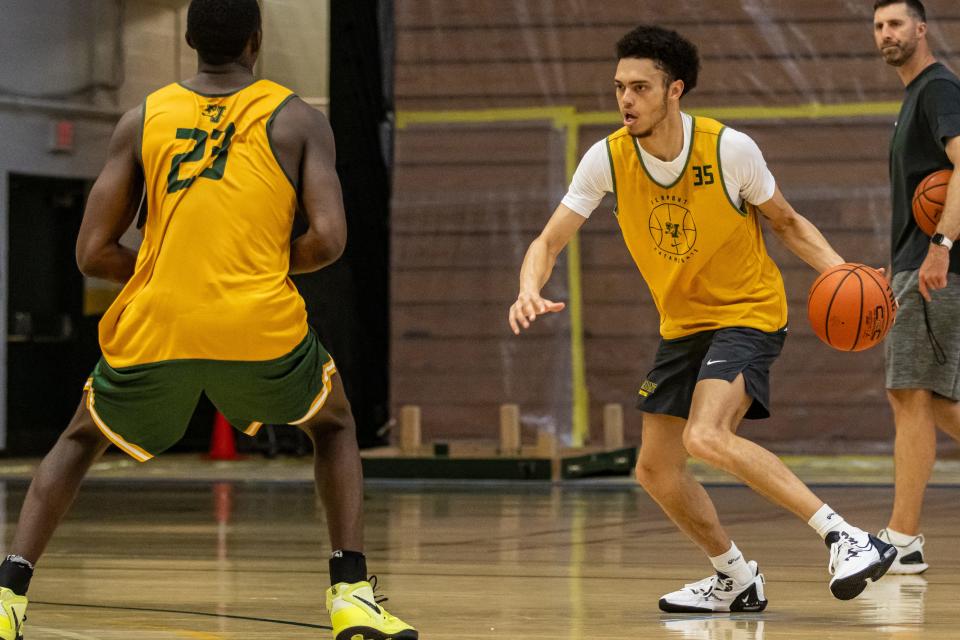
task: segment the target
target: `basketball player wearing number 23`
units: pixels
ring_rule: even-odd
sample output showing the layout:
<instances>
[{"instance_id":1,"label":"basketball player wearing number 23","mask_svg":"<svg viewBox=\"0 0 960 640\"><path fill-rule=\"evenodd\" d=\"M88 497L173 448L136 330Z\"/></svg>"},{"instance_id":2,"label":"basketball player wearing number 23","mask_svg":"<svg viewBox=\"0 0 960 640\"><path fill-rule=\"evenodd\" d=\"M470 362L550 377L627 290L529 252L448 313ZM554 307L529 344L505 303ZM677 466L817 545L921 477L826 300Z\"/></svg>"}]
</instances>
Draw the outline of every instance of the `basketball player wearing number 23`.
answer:
<instances>
[{"instance_id":1,"label":"basketball player wearing number 23","mask_svg":"<svg viewBox=\"0 0 960 640\"><path fill-rule=\"evenodd\" d=\"M643 413L642 445L636 469L638 481L677 526L707 554L715 573L660 598L659 607L669 612L761 611L767 607L764 578L755 562L748 561L723 528L708 494L685 466L689 455L738 477L768 499L804 520L821 536L829 550L830 590L837 599L851 599L888 570L896 549L849 523L816 496L775 455L736 433L742 419L769 416L769 367L779 355L786 337L787 307L782 277L766 251L758 216L764 216L778 239L819 273L844 262L813 224L795 211L781 194L756 144L749 137L708 118L693 118L680 109L681 98L696 86L700 62L696 46L675 32L654 26L639 26L619 40L614 85L624 127L593 146L582 159L569 190L538 238L531 243L522 265L518 298L508 311L511 328L518 334L542 314L561 311L564 305L540 296L559 254L608 192L615 194L617 219L628 249L648 286L660 316L661 341L652 367L639 387L638 407Z\"/></svg>"},{"instance_id":2,"label":"basketball player wearing number 23","mask_svg":"<svg viewBox=\"0 0 960 640\"><path fill-rule=\"evenodd\" d=\"M334 640L417 640L417 631L385 610L368 576L363 548L363 479L354 423L344 388L333 362L308 325L305 304L288 275L318 270L339 258L346 240L346 222L335 164L334 139L327 119L284 87L252 75L263 38L258 0L191 0L187 14L187 43L199 53L198 75L161 89L122 117L111 140L107 162L90 193L77 244L78 265L85 274L124 283L123 290L99 323L102 358L91 373L75 416L39 467L27 494L8 557L0 565L0 640L22 640L29 585L34 567L75 496L86 472L111 444L143 463L176 443L183 434L201 394L206 394L235 427L252 436L263 423L297 425L314 443L316 491L324 506L332 553L329 563L331 585L325 596ZM135 219L143 191L147 205L142 244L137 253L120 244L120 238ZM299 206L307 220L307 231L291 241L293 218ZM263 599L287 607L284 597ZM271 593L268 579L259 593Z\"/></svg>"}]
</instances>

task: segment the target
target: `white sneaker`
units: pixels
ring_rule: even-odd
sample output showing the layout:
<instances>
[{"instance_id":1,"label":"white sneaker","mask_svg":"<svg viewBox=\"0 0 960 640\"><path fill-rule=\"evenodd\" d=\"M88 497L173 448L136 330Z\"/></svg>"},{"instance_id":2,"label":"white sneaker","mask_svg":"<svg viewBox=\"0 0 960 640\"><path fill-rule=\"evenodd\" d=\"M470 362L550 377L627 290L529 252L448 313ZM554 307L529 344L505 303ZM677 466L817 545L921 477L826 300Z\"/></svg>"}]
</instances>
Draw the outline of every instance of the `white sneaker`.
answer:
<instances>
[{"instance_id":1,"label":"white sneaker","mask_svg":"<svg viewBox=\"0 0 960 640\"><path fill-rule=\"evenodd\" d=\"M897 557L887 573L891 574L906 575L920 574L927 570L930 566L926 563L923 553L924 537L921 533L905 546L894 545L898 553ZM882 541L893 544L890 540L887 529L882 529L877 536Z\"/></svg>"},{"instance_id":2,"label":"white sneaker","mask_svg":"<svg viewBox=\"0 0 960 640\"><path fill-rule=\"evenodd\" d=\"M768 603L764 594L764 577L759 572L756 561L747 563L755 577L747 584L735 584L733 579L725 574L718 572L714 575L697 582L685 585L683 589L664 595L659 602L659 607L662 611L672 613L752 612L764 611Z\"/></svg>"},{"instance_id":3,"label":"white sneaker","mask_svg":"<svg viewBox=\"0 0 960 640\"><path fill-rule=\"evenodd\" d=\"M838 599L847 600L857 597L866 587L868 579L874 582L878 580L885 574L896 558L897 548L863 531L850 536L845 532L832 531L828 534L825 541L830 550L828 569L832 577L829 584L831 592Z\"/></svg>"}]
</instances>

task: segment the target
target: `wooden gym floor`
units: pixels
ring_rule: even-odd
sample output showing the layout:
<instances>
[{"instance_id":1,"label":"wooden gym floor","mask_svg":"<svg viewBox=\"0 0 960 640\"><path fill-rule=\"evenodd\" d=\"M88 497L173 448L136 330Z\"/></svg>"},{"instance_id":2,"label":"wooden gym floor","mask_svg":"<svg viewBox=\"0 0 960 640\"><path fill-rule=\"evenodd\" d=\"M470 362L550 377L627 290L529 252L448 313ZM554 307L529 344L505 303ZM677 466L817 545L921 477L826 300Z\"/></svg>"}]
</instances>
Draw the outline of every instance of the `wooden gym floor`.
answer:
<instances>
[{"instance_id":1,"label":"wooden gym floor","mask_svg":"<svg viewBox=\"0 0 960 640\"><path fill-rule=\"evenodd\" d=\"M684 616L661 614L656 605L660 594L709 574L709 566L696 548L679 536L648 497L625 479L551 484L368 482L366 507L369 569L378 574L391 611L418 626L425 640L537 639L612 640L657 638L680 640L879 639L960 638L958 514L960 483L942 478L928 493L925 534L932 568L925 577L887 577L850 603L833 600L827 588L827 550L806 526L738 485L714 485L709 490L734 538L749 557L758 560L768 582L769 610L759 615ZM147 466L125 476L116 471L127 466L113 457L97 470L55 538L34 578L26 640L286 639L330 637L322 601L327 584L324 522L310 486L299 479L304 463L287 463L298 477L284 479L272 462L263 480L255 460L232 466L174 460L179 473L160 477ZM891 487L867 483L821 486L817 492L850 520L872 530L884 525L892 494ZM8 541L25 491L30 464L4 462L0 516ZM213 481L211 469L222 469L227 481Z\"/></svg>"}]
</instances>

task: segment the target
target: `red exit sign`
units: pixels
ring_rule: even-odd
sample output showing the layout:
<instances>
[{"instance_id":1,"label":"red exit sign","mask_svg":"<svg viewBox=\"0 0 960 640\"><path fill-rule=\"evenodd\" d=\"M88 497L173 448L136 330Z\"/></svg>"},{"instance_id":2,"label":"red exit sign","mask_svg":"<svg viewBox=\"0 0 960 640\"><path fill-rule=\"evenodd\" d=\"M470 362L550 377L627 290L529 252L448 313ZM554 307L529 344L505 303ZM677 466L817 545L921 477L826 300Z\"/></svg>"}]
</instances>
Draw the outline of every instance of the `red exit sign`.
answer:
<instances>
[{"instance_id":1,"label":"red exit sign","mask_svg":"<svg viewBox=\"0 0 960 640\"><path fill-rule=\"evenodd\" d=\"M50 151L58 153L69 153L74 150L75 138L75 122L71 120L60 120L52 122L52 126L50 146Z\"/></svg>"}]
</instances>

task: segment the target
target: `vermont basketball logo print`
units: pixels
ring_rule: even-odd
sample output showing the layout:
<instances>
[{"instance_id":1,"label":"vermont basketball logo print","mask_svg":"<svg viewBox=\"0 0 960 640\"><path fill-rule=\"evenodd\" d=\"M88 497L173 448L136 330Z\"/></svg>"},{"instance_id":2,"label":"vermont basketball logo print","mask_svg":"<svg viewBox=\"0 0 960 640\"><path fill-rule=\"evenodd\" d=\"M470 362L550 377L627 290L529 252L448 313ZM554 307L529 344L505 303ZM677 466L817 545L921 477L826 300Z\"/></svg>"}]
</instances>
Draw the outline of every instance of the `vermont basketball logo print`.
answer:
<instances>
[{"instance_id":1,"label":"vermont basketball logo print","mask_svg":"<svg viewBox=\"0 0 960 640\"><path fill-rule=\"evenodd\" d=\"M654 201L655 206L650 213L649 228L652 238L659 253L664 257L677 261L684 262L695 253L694 247L697 239L697 228L692 212L684 206L688 201L675 196L662 196Z\"/></svg>"},{"instance_id":2,"label":"vermont basketball logo print","mask_svg":"<svg viewBox=\"0 0 960 640\"><path fill-rule=\"evenodd\" d=\"M212 123L216 124L220 122L227 107L223 106L210 104L205 106L202 111L202 116L209 118Z\"/></svg>"}]
</instances>

